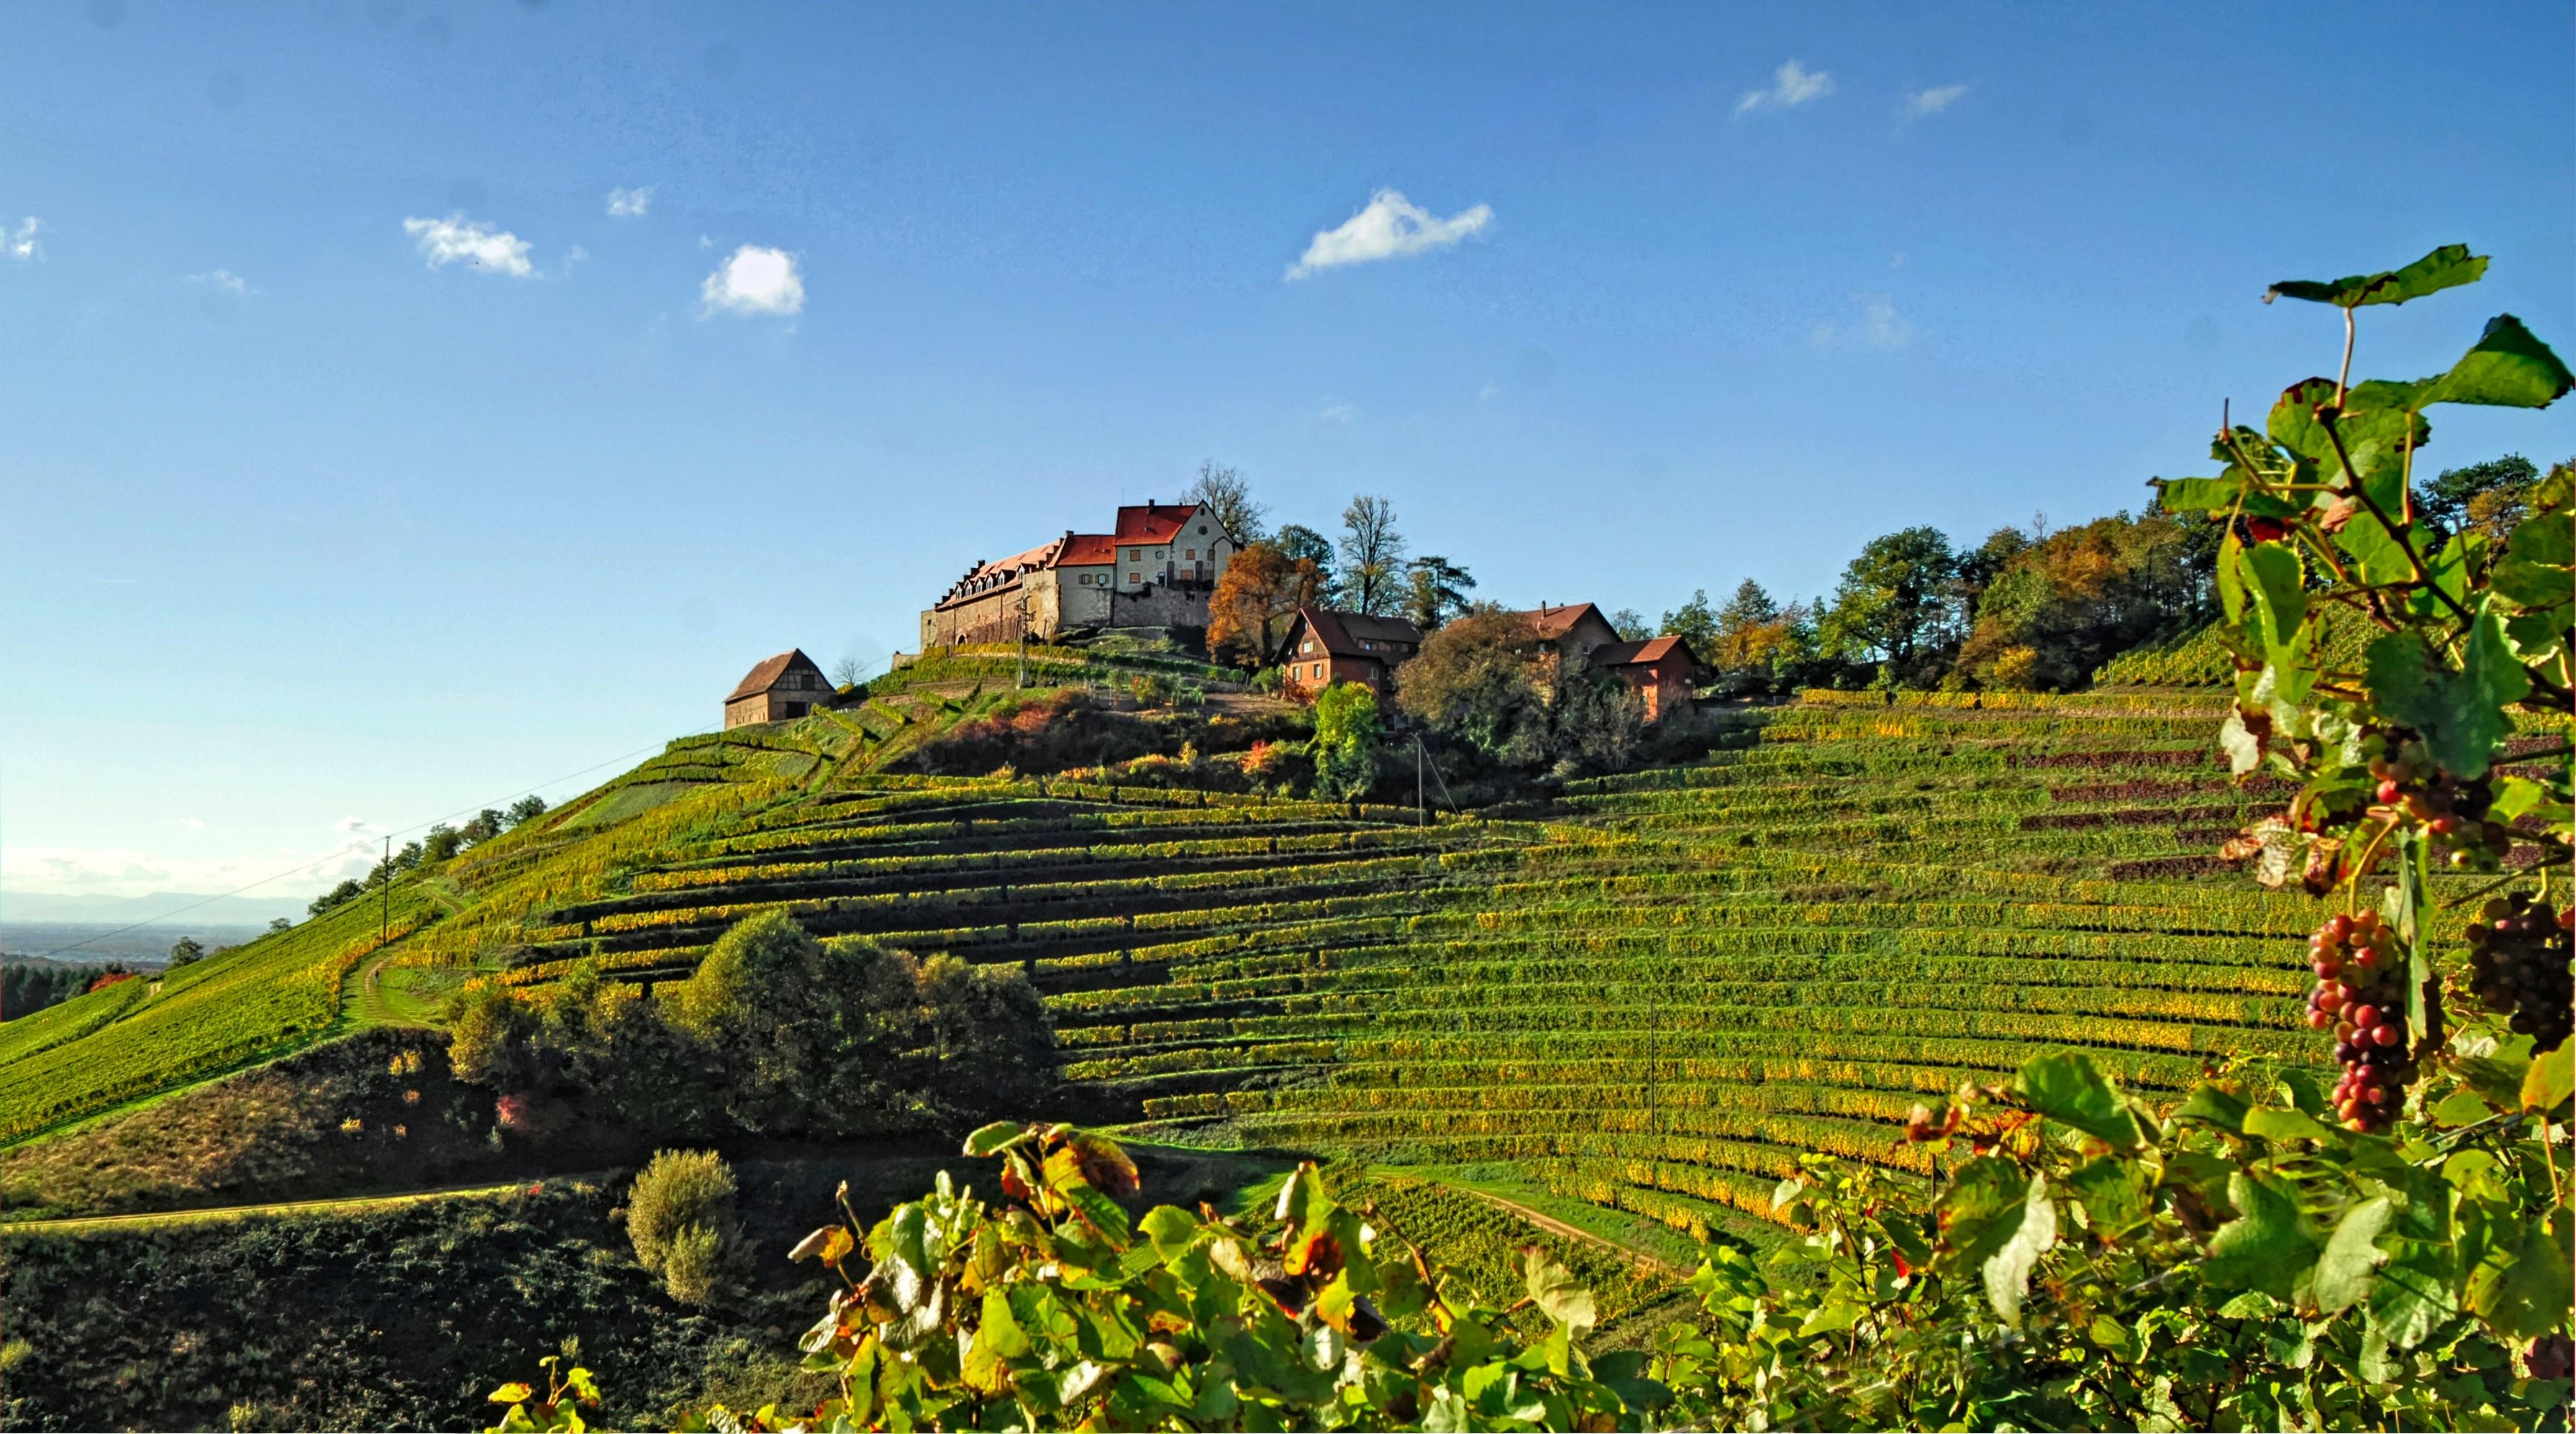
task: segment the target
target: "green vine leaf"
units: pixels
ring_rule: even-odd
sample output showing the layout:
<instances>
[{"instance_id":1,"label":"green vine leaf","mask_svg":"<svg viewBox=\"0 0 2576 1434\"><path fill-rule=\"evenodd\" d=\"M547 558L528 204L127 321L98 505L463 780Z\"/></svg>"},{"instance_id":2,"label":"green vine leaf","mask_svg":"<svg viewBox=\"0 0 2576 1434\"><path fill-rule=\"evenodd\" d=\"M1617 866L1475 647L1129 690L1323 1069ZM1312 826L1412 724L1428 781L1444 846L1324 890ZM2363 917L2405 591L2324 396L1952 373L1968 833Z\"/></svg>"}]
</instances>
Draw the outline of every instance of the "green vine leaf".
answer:
<instances>
[{"instance_id":1,"label":"green vine leaf","mask_svg":"<svg viewBox=\"0 0 2576 1434\"><path fill-rule=\"evenodd\" d=\"M2012 1091L2032 1109L2123 1151L2135 1151L2143 1141L2137 1119L2086 1054L2064 1050L2043 1055L2026 1062L2015 1077Z\"/></svg>"},{"instance_id":2,"label":"green vine leaf","mask_svg":"<svg viewBox=\"0 0 2576 1434\"><path fill-rule=\"evenodd\" d=\"M2365 1298L2386 1255L2374 1243L2388 1224L2394 1207L2386 1196L2364 1200L2345 1212L2320 1257L2313 1284L2314 1295L2320 1314L2338 1314Z\"/></svg>"},{"instance_id":3,"label":"green vine leaf","mask_svg":"<svg viewBox=\"0 0 2576 1434\"><path fill-rule=\"evenodd\" d=\"M2330 304L2346 308L2379 304L2397 304L2481 279L2487 267L2489 257L2472 254L2466 245L2445 245L2400 269L2321 282L2292 280L2275 283L2263 297L2267 303L2278 297Z\"/></svg>"},{"instance_id":4,"label":"green vine leaf","mask_svg":"<svg viewBox=\"0 0 2576 1434\"><path fill-rule=\"evenodd\" d=\"M2313 1264L2319 1252L2315 1241L2301 1226L2294 1197L2273 1177L2238 1169L2229 1178L2230 1201L2241 1214L2219 1229L2211 1241L2203 1278L2215 1289L2257 1289L2286 1299L2298 1277Z\"/></svg>"},{"instance_id":5,"label":"green vine leaf","mask_svg":"<svg viewBox=\"0 0 2576 1434\"><path fill-rule=\"evenodd\" d=\"M2491 319L2478 343L2435 384L2427 401L2542 409L2576 387L2576 375L2514 315L2503 314Z\"/></svg>"}]
</instances>

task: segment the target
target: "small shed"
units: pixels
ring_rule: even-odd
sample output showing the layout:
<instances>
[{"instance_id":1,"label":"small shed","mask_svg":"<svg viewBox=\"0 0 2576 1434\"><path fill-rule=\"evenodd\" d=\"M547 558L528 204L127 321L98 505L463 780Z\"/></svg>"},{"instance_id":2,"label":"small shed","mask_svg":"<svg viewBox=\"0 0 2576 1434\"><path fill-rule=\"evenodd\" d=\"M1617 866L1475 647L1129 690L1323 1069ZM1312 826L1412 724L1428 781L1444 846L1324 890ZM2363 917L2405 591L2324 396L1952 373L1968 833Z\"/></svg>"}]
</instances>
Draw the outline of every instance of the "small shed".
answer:
<instances>
[{"instance_id":1,"label":"small shed","mask_svg":"<svg viewBox=\"0 0 2576 1434\"><path fill-rule=\"evenodd\" d=\"M1676 712L1687 710L1691 702L1691 683L1701 664L1682 636L1667 634L1642 641L1609 643L1591 649L1589 664L1624 679L1639 690L1643 698L1645 722L1654 723Z\"/></svg>"},{"instance_id":2,"label":"small shed","mask_svg":"<svg viewBox=\"0 0 2576 1434\"><path fill-rule=\"evenodd\" d=\"M822 669L799 648L767 658L751 669L724 702L724 728L801 718L819 705L829 705L834 690Z\"/></svg>"}]
</instances>

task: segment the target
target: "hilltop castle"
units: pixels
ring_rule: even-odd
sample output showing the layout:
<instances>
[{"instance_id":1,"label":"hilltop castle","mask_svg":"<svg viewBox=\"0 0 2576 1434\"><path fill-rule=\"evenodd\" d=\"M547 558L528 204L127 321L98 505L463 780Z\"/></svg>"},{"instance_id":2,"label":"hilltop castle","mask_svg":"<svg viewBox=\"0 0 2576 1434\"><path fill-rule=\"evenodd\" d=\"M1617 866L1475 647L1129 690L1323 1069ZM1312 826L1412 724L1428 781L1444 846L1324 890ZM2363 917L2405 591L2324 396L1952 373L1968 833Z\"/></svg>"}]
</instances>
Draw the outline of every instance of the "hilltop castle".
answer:
<instances>
[{"instance_id":1,"label":"hilltop castle","mask_svg":"<svg viewBox=\"0 0 2576 1434\"><path fill-rule=\"evenodd\" d=\"M1014 641L1024 635L1047 640L1069 630L1114 627L1205 627L1214 586L1237 549L1219 522L1195 505L1162 505L1150 500L1145 504L1118 507L1112 532L1101 534L1066 533L1036 548L974 565L919 618L921 649L969 643Z\"/></svg>"}]
</instances>

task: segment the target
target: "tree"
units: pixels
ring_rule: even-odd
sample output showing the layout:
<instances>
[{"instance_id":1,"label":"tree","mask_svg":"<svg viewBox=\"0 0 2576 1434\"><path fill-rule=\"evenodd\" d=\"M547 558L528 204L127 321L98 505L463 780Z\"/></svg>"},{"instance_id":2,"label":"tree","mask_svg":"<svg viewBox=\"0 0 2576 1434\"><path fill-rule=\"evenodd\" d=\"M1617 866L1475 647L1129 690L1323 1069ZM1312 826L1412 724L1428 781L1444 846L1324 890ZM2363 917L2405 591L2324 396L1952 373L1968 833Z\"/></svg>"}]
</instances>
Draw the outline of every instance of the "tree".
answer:
<instances>
[{"instance_id":1,"label":"tree","mask_svg":"<svg viewBox=\"0 0 2576 1434\"><path fill-rule=\"evenodd\" d=\"M444 823L438 823L429 828L422 840L424 862L431 864L446 862L463 849L466 839L463 833Z\"/></svg>"},{"instance_id":2,"label":"tree","mask_svg":"<svg viewBox=\"0 0 2576 1434\"><path fill-rule=\"evenodd\" d=\"M830 680L836 688L846 688L857 684L864 677L865 667L855 655L845 655L836 661L830 673Z\"/></svg>"},{"instance_id":3,"label":"tree","mask_svg":"<svg viewBox=\"0 0 2576 1434\"><path fill-rule=\"evenodd\" d=\"M1239 470L1207 460L1202 462L1196 480L1182 495L1180 502L1195 505L1215 520L1239 551L1263 539L1267 506L1252 499L1249 486Z\"/></svg>"},{"instance_id":4,"label":"tree","mask_svg":"<svg viewBox=\"0 0 2576 1434\"><path fill-rule=\"evenodd\" d=\"M1941 676L1960 634L1953 587L1959 565L1948 541L1936 528L1917 526L1872 539L1847 567L1821 628L1828 651L1879 663L1885 673L1900 682L1924 686Z\"/></svg>"},{"instance_id":5,"label":"tree","mask_svg":"<svg viewBox=\"0 0 2576 1434\"><path fill-rule=\"evenodd\" d=\"M273 934L284 932L292 928L293 923L290 918L279 916L271 919L267 926L268 933Z\"/></svg>"},{"instance_id":6,"label":"tree","mask_svg":"<svg viewBox=\"0 0 2576 1434\"><path fill-rule=\"evenodd\" d=\"M1334 562L1335 552L1333 542L1316 530L1296 523L1282 526L1269 541L1292 562L1307 562L1313 564L1319 573L1330 573Z\"/></svg>"},{"instance_id":7,"label":"tree","mask_svg":"<svg viewBox=\"0 0 2576 1434\"><path fill-rule=\"evenodd\" d=\"M1465 595L1477 585L1468 571L1435 554L1413 559L1406 567L1407 591L1404 606L1406 617L1426 636L1446 623L1451 617L1466 610L1471 600Z\"/></svg>"},{"instance_id":8,"label":"tree","mask_svg":"<svg viewBox=\"0 0 2576 1434\"><path fill-rule=\"evenodd\" d=\"M1344 532L1337 549L1340 561L1336 579L1338 600L1351 610L1378 615L1394 613L1402 595L1401 571L1407 544L1395 527L1395 514L1390 500L1384 496L1356 495L1342 515Z\"/></svg>"},{"instance_id":9,"label":"tree","mask_svg":"<svg viewBox=\"0 0 2576 1434\"><path fill-rule=\"evenodd\" d=\"M2063 691L2083 684L2100 664L2120 652L2187 627L2197 618L2198 577L2191 570L2187 524L2162 513L2134 519L2122 514L2058 532L2035 544L2025 544L2003 561L1978 597L1976 620L1957 657L1956 670L1976 682L2003 689Z\"/></svg>"},{"instance_id":10,"label":"tree","mask_svg":"<svg viewBox=\"0 0 2576 1434\"><path fill-rule=\"evenodd\" d=\"M729 1117L749 1131L858 1134L901 1127L901 1060L919 1019L916 964L906 955L863 943L826 948L781 911L772 910L744 919L719 939L693 975L679 985L675 1021L709 1052Z\"/></svg>"},{"instance_id":11,"label":"tree","mask_svg":"<svg viewBox=\"0 0 2576 1434\"><path fill-rule=\"evenodd\" d=\"M166 970L176 970L203 959L206 954L204 946L192 936L183 936L170 949Z\"/></svg>"},{"instance_id":12,"label":"tree","mask_svg":"<svg viewBox=\"0 0 2576 1434\"><path fill-rule=\"evenodd\" d=\"M408 872L420 866L425 858L424 846L418 841L410 841L396 851L392 859L394 871L398 873Z\"/></svg>"},{"instance_id":13,"label":"tree","mask_svg":"<svg viewBox=\"0 0 2576 1434\"><path fill-rule=\"evenodd\" d=\"M360 897L366 889L358 880L344 880L332 889L316 897L308 906L308 914L319 916Z\"/></svg>"},{"instance_id":14,"label":"tree","mask_svg":"<svg viewBox=\"0 0 2576 1434\"><path fill-rule=\"evenodd\" d=\"M1427 638L1415 658L1404 666L1398 692L1399 709L1505 765L1526 766L1544 760L1550 746L1546 705L1531 672L1531 654L1539 642L1527 616L1481 605L1455 619Z\"/></svg>"},{"instance_id":15,"label":"tree","mask_svg":"<svg viewBox=\"0 0 2576 1434\"><path fill-rule=\"evenodd\" d=\"M1973 626L1984 593L2014 559L2044 539L2045 517L2036 517L2031 531L2007 526L1994 530L1978 548L1959 554L1953 580L1958 620L1963 626Z\"/></svg>"},{"instance_id":16,"label":"tree","mask_svg":"<svg viewBox=\"0 0 2576 1434\"><path fill-rule=\"evenodd\" d=\"M1622 641L1633 642L1642 641L1658 635L1641 613L1632 608L1622 608L1608 615L1607 619Z\"/></svg>"},{"instance_id":17,"label":"tree","mask_svg":"<svg viewBox=\"0 0 2576 1434\"><path fill-rule=\"evenodd\" d=\"M497 809L485 808L464 825L460 833L464 845L470 847L498 836L506 826L506 819Z\"/></svg>"},{"instance_id":18,"label":"tree","mask_svg":"<svg viewBox=\"0 0 2576 1434\"><path fill-rule=\"evenodd\" d=\"M2494 545L2521 522L2527 511L2527 494L2541 476L2537 467L2529 458L2514 454L2461 468L2449 469L2415 488L2415 502L2424 519L2445 538L2461 532L2483 532Z\"/></svg>"},{"instance_id":19,"label":"tree","mask_svg":"<svg viewBox=\"0 0 2576 1434\"><path fill-rule=\"evenodd\" d=\"M1693 651L1711 668L1718 689L1733 696L1764 693L1788 681L1779 664L1799 651L1807 611L1798 603L1782 608L1757 581L1747 578L1715 613L1708 612L1704 594L1695 595L1694 628L1704 625L1704 636L1692 638Z\"/></svg>"},{"instance_id":20,"label":"tree","mask_svg":"<svg viewBox=\"0 0 2576 1434\"><path fill-rule=\"evenodd\" d=\"M1334 682L1318 695L1315 705L1315 729L1309 748L1314 762L1316 796L1328 800L1351 800L1363 796L1375 785L1383 724L1375 691L1360 683Z\"/></svg>"},{"instance_id":21,"label":"tree","mask_svg":"<svg viewBox=\"0 0 2576 1434\"><path fill-rule=\"evenodd\" d=\"M1316 604L1322 579L1314 562L1291 558L1273 542L1257 542L1237 554L1220 577L1212 597L1206 638L1211 652L1254 670L1274 663L1298 608Z\"/></svg>"},{"instance_id":22,"label":"tree","mask_svg":"<svg viewBox=\"0 0 2576 1434\"><path fill-rule=\"evenodd\" d=\"M449 1014L449 1065L457 1080L509 1094L535 1089L544 1074L538 1043L543 1021L537 1012L502 988L487 988L461 997Z\"/></svg>"},{"instance_id":23,"label":"tree","mask_svg":"<svg viewBox=\"0 0 2576 1434\"><path fill-rule=\"evenodd\" d=\"M515 827L544 814L550 807L541 797L531 794L520 799L512 804L505 814L508 825Z\"/></svg>"},{"instance_id":24,"label":"tree","mask_svg":"<svg viewBox=\"0 0 2576 1434\"><path fill-rule=\"evenodd\" d=\"M1683 607L1663 614L1659 632L1682 636L1703 661L1716 662L1719 631L1719 616L1711 610L1705 589L1697 589ZM1739 590L1739 598L1748 589L1758 595L1762 590L1748 578Z\"/></svg>"},{"instance_id":25,"label":"tree","mask_svg":"<svg viewBox=\"0 0 2576 1434\"><path fill-rule=\"evenodd\" d=\"M1017 965L973 964L944 952L920 964L920 1000L937 1069L926 1080L943 1105L971 1118L990 1119L1034 1109L1057 1075L1057 1059L1051 1020L1043 1001Z\"/></svg>"},{"instance_id":26,"label":"tree","mask_svg":"<svg viewBox=\"0 0 2576 1434\"><path fill-rule=\"evenodd\" d=\"M1576 658L1574 669L1559 683L1553 712L1554 746L1560 763L1569 771L1600 773L1624 771L1633 761L1644 732L1644 698L1634 685L1607 671L1582 667Z\"/></svg>"}]
</instances>

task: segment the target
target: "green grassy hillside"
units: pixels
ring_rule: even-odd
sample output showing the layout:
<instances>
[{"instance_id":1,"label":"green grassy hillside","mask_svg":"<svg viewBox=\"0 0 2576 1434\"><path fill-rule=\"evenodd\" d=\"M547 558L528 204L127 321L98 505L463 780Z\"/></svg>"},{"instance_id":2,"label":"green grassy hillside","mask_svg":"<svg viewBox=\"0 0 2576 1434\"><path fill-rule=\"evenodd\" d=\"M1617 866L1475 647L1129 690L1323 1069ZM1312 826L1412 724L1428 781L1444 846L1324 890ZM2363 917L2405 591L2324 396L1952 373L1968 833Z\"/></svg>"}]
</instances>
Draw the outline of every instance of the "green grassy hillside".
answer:
<instances>
[{"instance_id":1,"label":"green grassy hillside","mask_svg":"<svg viewBox=\"0 0 2576 1434\"><path fill-rule=\"evenodd\" d=\"M1068 1111L1173 1142L1296 1147L1432 1171L1472 1164L1527 1191L1648 1216L1696 1233L1766 1212L1772 1186L1804 1150L1916 1167L1892 1126L1923 1095L2008 1072L2036 1048L2078 1044L2146 1090L2176 1090L2213 1059L2306 1053L2295 936L2316 920L2305 898L2257 892L2214 857L2215 846L2281 791L2233 785L2211 761L2218 697L2171 691L2020 700L1847 694L1746 716L1733 747L1697 764L1575 783L1553 800L1419 827L1410 812L1061 777L936 778L888 772L931 735L992 707L985 675L939 670L887 685L864 706L727 736L690 739L597 791L394 890L391 946L379 951L373 901L250 945L138 996L105 990L9 1027L0 1062L7 1135L22 1138L337 1032L420 1014L461 981L546 982L585 958L631 981L683 975L733 920L782 907L819 934L1022 966L1052 1009L1075 1091Z\"/></svg>"}]
</instances>

